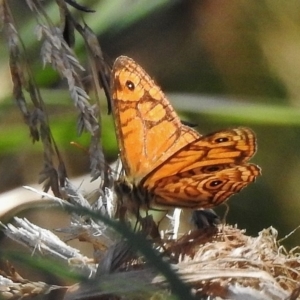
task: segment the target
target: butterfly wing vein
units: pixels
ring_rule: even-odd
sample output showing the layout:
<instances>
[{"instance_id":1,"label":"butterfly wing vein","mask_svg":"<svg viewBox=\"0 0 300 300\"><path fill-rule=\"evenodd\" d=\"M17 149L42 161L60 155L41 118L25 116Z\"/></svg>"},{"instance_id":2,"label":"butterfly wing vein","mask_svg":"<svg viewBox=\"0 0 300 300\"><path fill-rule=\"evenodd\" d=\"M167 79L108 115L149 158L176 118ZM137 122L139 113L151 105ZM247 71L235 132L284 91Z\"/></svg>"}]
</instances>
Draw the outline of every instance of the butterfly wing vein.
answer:
<instances>
[{"instance_id":1,"label":"butterfly wing vein","mask_svg":"<svg viewBox=\"0 0 300 300\"><path fill-rule=\"evenodd\" d=\"M177 207L202 208L208 208L218 205L253 181L260 173L260 167L247 162L256 153L256 139L254 134L250 129L242 127L213 133L202 137L198 132L182 123L166 97L146 72L130 58L121 55L116 61L113 67L111 81L112 105L121 158L127 179L138 192L132 194L147 195L146 199L135 199L139 201L146 201L148 206L157 205Z\"/></svg>"}]
</instances>

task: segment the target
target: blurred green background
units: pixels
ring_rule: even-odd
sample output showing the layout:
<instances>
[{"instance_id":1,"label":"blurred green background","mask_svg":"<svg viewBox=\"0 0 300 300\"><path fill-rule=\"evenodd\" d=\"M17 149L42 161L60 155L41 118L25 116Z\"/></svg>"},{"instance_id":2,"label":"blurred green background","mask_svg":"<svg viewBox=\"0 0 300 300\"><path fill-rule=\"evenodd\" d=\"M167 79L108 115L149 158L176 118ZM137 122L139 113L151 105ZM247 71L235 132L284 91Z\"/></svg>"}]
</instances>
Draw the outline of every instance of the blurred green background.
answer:
<instances>
[{"instance_id":1,"label":"blurred green background","mask_svg":"<svg viewBox=\"0 0 300 300\"><path fill-rule=\"evenodd\" d=\"M143 66L168 95L171 102L180 114L182 119L198 124L197 130L204 134L220 129L237 126L249 126L257 133L258 152L252 161L262 167L262 175L256 182L229 200L230 210L227 221L247 230L248 234L256 235L259 230L272 225L278 230L281 237L287 234L300 224L300 80L300 1L245 0L203 1L145 0L77 0L97 12L88 14L72 11L85 21L98 36L102 49L112 62L119 55L130 56ZM25 1L11 0L11 7L35 77L46 103L54 136L67 164L69 173L73 176L89 172L89 162L86 153L69 144L72 140L84 145L88 143L88 135L77 137L76 132L77 112L70 99L65 82L49 67L43 68L39 54L41 42L37 41L34 31L36 23ZM43 159L40 145L31 143L29 133L11 96L11 86L6 46L1 36L0 62L0 192L22 185L36 183ZM109 162L117 158L117 150L111 116L107 116L106 102L103 96L103 145ZM86 65L85 49L81 38L77 34L75 50L82 64ZM59 18L58 10L54 1L44 1L55 23ZM283 243L290 247L299 245L300 230ZM221 207L217 210L222 214L225 209Z\"/></svg>"}]
</instances>

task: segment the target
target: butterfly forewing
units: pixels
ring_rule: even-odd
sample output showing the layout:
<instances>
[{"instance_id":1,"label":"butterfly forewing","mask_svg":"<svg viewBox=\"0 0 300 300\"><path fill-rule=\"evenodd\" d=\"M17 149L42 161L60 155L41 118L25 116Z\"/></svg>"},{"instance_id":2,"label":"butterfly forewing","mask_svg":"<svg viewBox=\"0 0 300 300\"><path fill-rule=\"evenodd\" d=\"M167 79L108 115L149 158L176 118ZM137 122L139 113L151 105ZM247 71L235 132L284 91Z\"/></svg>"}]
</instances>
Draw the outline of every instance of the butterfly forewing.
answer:
<instances>
[{"instance_id":1,"label":"butterfly forewing","mask_svg":"<svg viewBox=\"0 0 300 300\"><path fill-rule=\"evenodd\" d=\"M251 129L243 127L233 129L225 130L217 132L207 135L200 139L198 144L195 144L195 147L207 147L207 149L210 149L208 155L207 159L220 158L222 157L234 159L235 163L246 161L250 159L254 155L256 151L256 140L254 132Z\"/></svg>"},{"instance_id":2,"label":"butterfly forewing","mask_svg":"<svg viewBox=\"0 0 300 300\"><path fill-rule=\"evenodd\" d=\"M122 56L115 61L113 68L111 80L112 98L112 104L116 130L120 150L121 158L126 175L137 182L158 166L162 164L165 160L184 146L200 137L196 131L184 125L182 125L178 116L161 90L141 67L128 57Z\"/></svg>"}]
</instances>

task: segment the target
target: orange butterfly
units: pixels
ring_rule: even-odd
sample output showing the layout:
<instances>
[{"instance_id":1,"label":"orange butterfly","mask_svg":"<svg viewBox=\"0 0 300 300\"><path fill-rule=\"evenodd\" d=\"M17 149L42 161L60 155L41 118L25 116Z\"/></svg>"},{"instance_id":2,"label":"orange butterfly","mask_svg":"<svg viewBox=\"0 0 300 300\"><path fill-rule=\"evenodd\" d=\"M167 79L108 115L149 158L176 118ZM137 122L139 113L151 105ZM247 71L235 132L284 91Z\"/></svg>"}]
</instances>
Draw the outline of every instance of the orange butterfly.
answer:
<instances>
[{"instance_id":1,"label":"orange butterfly","mask_svg":"<svg viewBox=\"0 0 300 300\"><path fill-rule=\"evenodd\" d=\"M113 65L111 81L112 108L122 164L125 172L125 181L121 185L126 193L130 192L130 197L140 204L153 207L208 208L219 205L253 181L260 173L260 167L246 162L256 153L256 139L254 133L249 129L243 127L216 132L208 135L202 136L192 128L182 124L178 116L161 90L141 67L133 60L124 56L119 56Z\"/></svg>"}]
</instances>

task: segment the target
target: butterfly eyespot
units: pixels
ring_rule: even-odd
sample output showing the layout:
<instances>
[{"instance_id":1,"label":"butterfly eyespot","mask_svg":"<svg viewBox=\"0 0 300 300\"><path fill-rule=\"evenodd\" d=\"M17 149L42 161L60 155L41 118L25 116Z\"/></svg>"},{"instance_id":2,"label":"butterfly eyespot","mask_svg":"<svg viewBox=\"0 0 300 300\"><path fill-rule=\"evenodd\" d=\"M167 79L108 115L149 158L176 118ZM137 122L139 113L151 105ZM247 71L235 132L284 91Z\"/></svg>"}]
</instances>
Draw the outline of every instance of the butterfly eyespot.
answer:
<instances>
[{"instance_id":1,"label":"butterfly eyespot","mask_svg":"<svg viewBox=\"0 0 300 300\"><path fill-rule=\"evenodd\" d=\"M210 188L211 187L216 187L223 183L221 180L215 180L209 183Z\"/></svg>"},{"instance_id":2,"label":"butterfly eyespot","mask_svg":"<svg viewBox=\"0 0 300 300\"><path fill-rule=\"evenodd\" d=\"M203 170L203 172L208 172L209 173L219 171L221 168L218 166L207 166L209 167L205 167Z\"/></svg>"},{"instance_id":3,"label":"butterfly eyespot","mask_svg":"<svg viewBox=\"0 0 300 300\"><path fill-rule=\"evenodd\" d=\"M223 137L221 138L219 138L215 139L215 142L218 143L228 142L229 140L229 138Z\"/></svg>"},{"instance_id":4,"label":"butterfly eyespot","mask_svg":"<svg viewBox=\"0 0 300 300\"><path fill-rule=\"evenodd\" d=\"M129 80L127 80L125 84L127 88L131 91L133 91L135 88L135 86L133 82Z\"/></svg>"}]
</instances>

